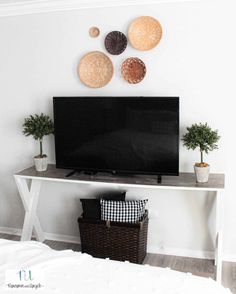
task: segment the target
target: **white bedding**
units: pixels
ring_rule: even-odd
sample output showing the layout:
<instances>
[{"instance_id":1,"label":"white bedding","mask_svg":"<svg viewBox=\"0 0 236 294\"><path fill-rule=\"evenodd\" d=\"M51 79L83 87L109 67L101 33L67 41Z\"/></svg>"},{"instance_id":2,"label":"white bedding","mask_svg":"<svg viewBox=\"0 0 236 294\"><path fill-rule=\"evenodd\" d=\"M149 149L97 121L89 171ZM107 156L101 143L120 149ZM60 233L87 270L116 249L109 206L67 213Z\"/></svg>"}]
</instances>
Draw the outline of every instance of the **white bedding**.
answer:
<instances>
[{"instance_id":1,"label":"white bedding","mask_svg":"<svg viewBox=\"0 0 236 294\"><path fill-rule=\"evenodd\" d=\"M119 262L94 258L86 254L77 253L70 250L56 251L41 243L32 241L28 242L19 242L0 239L0 294L11 293L23 293L66 294L146 294L201 294L205 293L210 294L231 293L229 290L224 288L211 279L194 276L193 275L162 268L143 265L138 265L125 262ZM5 282L5 276L7 271L12 270L21 270L24 269L30 269L33 274L40 272L44 274L42 282L43 287L39 289L18 289L8 288Z\"/></svg>"}]
</instances>

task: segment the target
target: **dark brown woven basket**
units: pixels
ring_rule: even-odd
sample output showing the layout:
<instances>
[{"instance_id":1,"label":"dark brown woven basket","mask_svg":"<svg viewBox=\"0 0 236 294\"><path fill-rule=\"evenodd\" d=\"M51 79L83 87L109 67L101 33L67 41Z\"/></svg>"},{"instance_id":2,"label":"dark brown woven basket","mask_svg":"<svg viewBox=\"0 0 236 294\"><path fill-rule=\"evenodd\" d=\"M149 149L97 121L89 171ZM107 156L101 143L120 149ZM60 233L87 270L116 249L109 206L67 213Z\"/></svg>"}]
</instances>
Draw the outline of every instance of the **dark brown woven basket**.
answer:
<instances>
[{"instance_id":1,"label":"dark brown woven basket","mask_svg":"<svg viewBox=\"0 0 236 294\"><path fill-rule=\"evenodd\" d=\"M107 221L97 220L85 219L81 216L78 220L79 225L82 249L82 253L88 253L94 257L103 258L109 258L114 260L123 261L127 261L141 264L146 256L147 241L148 223L148 212L146 211L142 221L138 223L105 222Z\"/></svg>"}]
</instances>

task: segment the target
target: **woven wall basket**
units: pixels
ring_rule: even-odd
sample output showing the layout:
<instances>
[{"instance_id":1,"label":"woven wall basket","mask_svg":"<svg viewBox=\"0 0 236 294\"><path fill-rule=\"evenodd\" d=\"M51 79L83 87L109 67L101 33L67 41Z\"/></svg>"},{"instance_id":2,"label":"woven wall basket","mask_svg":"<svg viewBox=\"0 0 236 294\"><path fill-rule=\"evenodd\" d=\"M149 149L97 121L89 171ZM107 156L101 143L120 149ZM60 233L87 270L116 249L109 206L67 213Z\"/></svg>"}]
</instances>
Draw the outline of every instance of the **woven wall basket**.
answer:
<instances>
[{"instance_id":1,"label":"woven wall basket","mask_svg":"<svg viewBox=\"0 0 236 294\"><path fill-rule=\"evenodd\" d=\"M121 68L121 72L124 79L128 82L132 84L135 84L141 82L144 78L146 74L146 67L144 63L141 59L134 57L130 57L124 61Z\"/></svg>"},{"instance_id":2,"label":"woven wall basket","mask_svg":"<svg viewBox=\"0 0 236 294\"><path fill-rule=\"evenodd\" d=\"M155 18L148 16L142 16L137 18L131 23L129 27L128 34L129 40L133 47L139 50L144 51L152 49L156 46L157 46L161 39L162 35L162 28L159 22Z\"/></svg>"},{"instance_id":3,"label":"woven wall basket","mask_svg":"<svg viewBox=\"0 0 236 294\"><path fill-rule=\"evenodd\" d=\"M99 51L92 51L94 52L90 52L83 56L79 63L77 71L80 78L83 83L87 86L93 88L99 88L104 86L108 84L112 78L113 76L114 70L112 62L109 57L105 54Z\"/></svg>"},{"instance_id":4,"label":"woven wall basket","mask_svg":"<svg viewBox=\"0 0 236 294\"><path fill-rule=\"evenodd\" d=\"M118 31L113 31L108 34L107 35L105 39L105 47L108 52L113 55L118 55L120 54L126 49L127 45L127 39L125 35L122 32Z\"/></svg>"},{"instance_id":5,"label":"woven wall basket","mask_svg":"<svg viewBox=\"0 0 236 294\"><path fill-rule=\"evenodd\" d=\"M99 36L100 32L99 28L97 27L92 27L89 29L89 33L90 37L95 38Z\"/></svg>"}]
</instances>

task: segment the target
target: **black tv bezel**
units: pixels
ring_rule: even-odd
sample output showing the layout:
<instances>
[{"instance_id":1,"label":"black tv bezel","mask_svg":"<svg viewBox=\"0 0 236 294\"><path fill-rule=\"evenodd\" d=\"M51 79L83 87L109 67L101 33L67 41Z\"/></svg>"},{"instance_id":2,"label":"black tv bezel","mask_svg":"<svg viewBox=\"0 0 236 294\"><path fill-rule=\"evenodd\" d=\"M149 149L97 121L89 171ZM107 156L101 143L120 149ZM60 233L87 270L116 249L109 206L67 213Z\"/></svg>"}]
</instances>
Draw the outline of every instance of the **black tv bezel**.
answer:
<instances>
[{"instance_id":1,"label":"black tv bezel","mask_svg":"<svg viewBox=\"0 0 236 294\"><path fill-rule=\"evenodd\" d=\"M179 134L180 126L179 128L180 116L180 101L179 96L54 96L53 99L53 106L54 128L55 150L56 168L61 169L65 169L77 171L81 171L94 173L98 173L100 172L117 174L132 175L155 175L160 176L164 175L169 176L179 176ZM170 173L152 172L140 171L118 170L106 169L94 168L78 167L61 165L57 163L57 154L56 147L57 143L56 126L56 121L55 100L57 99L61 99L74 98L72 99L81 98L87 98L85 99L94 98L99 98L103 99L110 98L119 98L121 99L126 97L129 98L154 98L168 100L177 99L178 105L178 140L177 144L178 160L177 167L178 171L175 173Z\"/></svg>"}]
</instances>

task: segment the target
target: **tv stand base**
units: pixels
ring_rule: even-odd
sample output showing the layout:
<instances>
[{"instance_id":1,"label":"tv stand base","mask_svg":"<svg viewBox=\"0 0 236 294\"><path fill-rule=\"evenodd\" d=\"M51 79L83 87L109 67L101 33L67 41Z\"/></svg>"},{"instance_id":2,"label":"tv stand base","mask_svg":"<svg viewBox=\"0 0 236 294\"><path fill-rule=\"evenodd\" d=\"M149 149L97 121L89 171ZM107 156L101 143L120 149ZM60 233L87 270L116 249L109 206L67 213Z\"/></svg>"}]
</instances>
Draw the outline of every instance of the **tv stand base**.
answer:
<instances>
[{"instance_id":1,"label":"tv stand base","mask_svg":"<svg viewBox=\"0 0 236 294\"><path fill-rule=\"evenodd\" d=\"M65 175L65 177L69 177L74 175L77 171L78 170L74 170Z\"/></svg>"},{"instance_id":2,"label":"tv stand base","mask_svg":"<svg viewBox=\"0 0 236 294\"><path fill-rule=\"evenodd\" d=\"M86 171L78 170L74 170L72 171L65 175L67 176L64 177L68 177L67 178L72 176L77 173L81 173L82 172L87 175L94 175L98 173L95 171ZM158 175L157 178L157 182L158 184L162 183L162 175ZM115 171L111 172L111 173L115 175L117 173Z\"/></svg>"},{"instance_id":3,"label":"tv stand base","mask_svg":"<svg viewBox=\"0 0 236 294\"><path fill-rule=\"evenodd\" d=\"M83 171L84 174L89 175L94 175L98 173L97 171Z\"/></svg>"},{"instance_id":4,"label":"tv stand base","mask_svg":"<svg viewBox=\"0 0 236 294\"><path fill-rule=\"evenodd\" d=\"M67 176L64 177L68 177L67 178L72 176L77 173L82 173L82 172L87 175L94 175L98 173L95 171L86 171L78 170L74 170L72 171L65 175Z\"/></svg>"},{"instance_id":5,"label":"tv stand base","mask_svg":"<svg viewBox=\"0 0 236 294\"><path fill-rule=\"evenodd\" d=\"M157 177L157 182L158 184L162 183L162 177L163 176L159 175Z\"/></svg>"}]
</instances>

